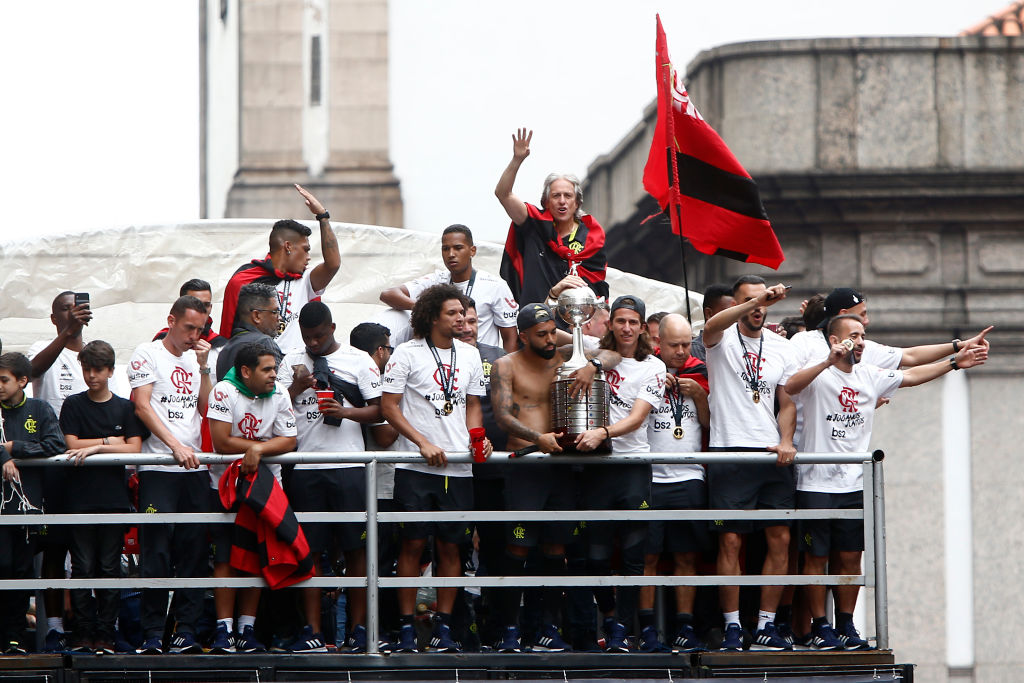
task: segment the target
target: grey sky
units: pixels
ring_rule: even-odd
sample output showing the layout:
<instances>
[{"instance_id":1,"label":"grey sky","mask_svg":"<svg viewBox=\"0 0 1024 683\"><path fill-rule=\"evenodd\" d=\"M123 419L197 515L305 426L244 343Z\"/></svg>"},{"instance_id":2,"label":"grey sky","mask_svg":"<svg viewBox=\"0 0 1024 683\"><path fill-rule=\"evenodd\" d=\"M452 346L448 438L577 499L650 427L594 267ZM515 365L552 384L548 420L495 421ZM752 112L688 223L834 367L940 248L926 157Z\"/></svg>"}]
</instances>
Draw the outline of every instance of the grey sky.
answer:
<instances>
[{"instance_id":1,"label":"grey sky","mask_svg":"<svg viewBox=\"0 0 1024 683\"><path fill-rule=\"evenodd\" d=\"M554 169L585 175L587 165L629 131L655 93L654 60L655 12L661 12L674 62L683 68L700 50L724 43L779 38L864 35L952 35L1008 4L1000 0L862 0L857 3L811 0L676 2L574 0L495 2L391 0L391 155L402 184L407 228L436 231L453 222L467 223L481 238L503 240L508 221L491 192L511 153L511 134L518 125L534 128L533 154L523 167L515 190L526 200L536 202L543 176ZM0 117L4 164L0 165L0 241L44 233L134 224L188 220L198 217L198 4L179 0L0 2L0 53L5 109ZM702 93L690 93L700 108Z\"/></svg>"}]
</instances>

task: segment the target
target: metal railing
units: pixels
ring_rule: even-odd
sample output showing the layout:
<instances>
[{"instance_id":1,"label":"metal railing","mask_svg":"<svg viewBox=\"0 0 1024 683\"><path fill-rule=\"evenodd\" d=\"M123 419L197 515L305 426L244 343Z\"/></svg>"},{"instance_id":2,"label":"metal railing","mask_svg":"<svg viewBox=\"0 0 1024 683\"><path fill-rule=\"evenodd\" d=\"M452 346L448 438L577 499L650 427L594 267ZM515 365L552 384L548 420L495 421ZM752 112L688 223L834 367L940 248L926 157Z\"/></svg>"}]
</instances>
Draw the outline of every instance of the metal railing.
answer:
<instances>
[{"instance_id":1,"label":"metal railing","mask_svg":"<svg viewBox=\"0 0 1024 683\"><path fill-rule=\"evenodd\" d=\"M379 588L549 586L741 586L790 585L863 586L874 589L876 645L881 649L889 648L886 576L883 452L877 451L853 453L798 453L793 464L858 464L863 466L863 509L723 510L628 510L514 511L516 521L786 520L825 519L864 519L864 575L810 575L588 576L380 577L378 522L427 521L508 522L507 511L407 512L380 512L376 495L379 463L424 464L417 452L375 451L336 453L294 453L264 458L264 463L293 464L333 463L366 465L366 512L295 512L300 523L366 523L366 577L313 577L293 587L367 588L367 653L377 653L379 638ZM775 464L775 453L717 452L713 453L662 453L550 456L537 453L518 457L509 466L529 466L533 464L686 464L699 465L723 463ZM0 589L95 588L172 588L266 586L261 577L210 577L23 579L0 580ZM82 524L85 515L89 524L234 523L235 513L162 513L0 514L0 525ZM176 464L171 455L145 454L101 454L88 457L82 464L86 466ZM63 455L50 458L17 460L18 467L77 466ZM202 464L225 464L238 460L238 455L197 454ZM449 463L473 463L469 452L447 453ZM509 453L493 453L489 462L507 462Z\"/></svg>"}]
</instances>

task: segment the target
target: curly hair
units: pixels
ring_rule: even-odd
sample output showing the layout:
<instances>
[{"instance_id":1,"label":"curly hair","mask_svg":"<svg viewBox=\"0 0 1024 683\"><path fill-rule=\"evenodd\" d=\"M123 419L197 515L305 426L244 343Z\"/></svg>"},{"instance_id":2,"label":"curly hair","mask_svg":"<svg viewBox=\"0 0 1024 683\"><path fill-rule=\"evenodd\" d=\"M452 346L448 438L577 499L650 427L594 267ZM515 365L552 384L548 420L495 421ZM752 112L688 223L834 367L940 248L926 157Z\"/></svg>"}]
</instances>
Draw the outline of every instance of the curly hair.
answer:
<instances>
[{"instance_id":1,"label":"curly hair","mask_svg":"<svg viewBox=\"0 0 1024 683\"><path fill-rule=\"evenodd\" d=\"M415 337L424 339L429 337L434 322L439 319L444 303L456 298L465 308L470 301L455 286L448 284L440 284L428 288L421 293L413 308L410 321L412 330Z\"/></svg>"}]
</instances>

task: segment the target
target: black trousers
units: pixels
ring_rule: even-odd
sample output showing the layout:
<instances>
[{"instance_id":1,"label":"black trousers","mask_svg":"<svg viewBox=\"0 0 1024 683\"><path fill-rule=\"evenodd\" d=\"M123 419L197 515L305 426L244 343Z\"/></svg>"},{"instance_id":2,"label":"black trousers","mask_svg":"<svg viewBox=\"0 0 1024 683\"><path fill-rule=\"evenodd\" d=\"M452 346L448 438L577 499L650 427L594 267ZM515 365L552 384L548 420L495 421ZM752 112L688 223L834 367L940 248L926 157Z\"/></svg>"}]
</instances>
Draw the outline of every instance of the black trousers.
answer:
<instances>
[{"instance_id":1,"label":"black trousers","mask_svg":"<svg viewBox=\"0 0 1024 683\"><path fill-rule=\"evenodd\" d=\"M33 579L33 557L35 553L35 534L28 535L24 526L1 526L0 531L0 579ZM30 590L5 590L0 593L0 642L21 641L26 625L26 615L29 604Z\"/></svg>"},{"instance_id":2,"label":"black trousers","mask_svg":"<svg viewBox=\"0 0 1024 683\"><path fill-rule=\"evenodd\" d=\"M70 547L72 566L72 578L118 578L120 574L120 558L123 546L123 528L119 525L96 524L92 525L77 525L71 528ZM76 620L76 635L82 634L86 637L106 641L113 641L115 637L115 625L120 605L118 589L72 589L71 594L72 605Z\"/></svg>"},{"instance_id":3,"label":"black trousers","mask_svg":"<svg viewBox=\"0 0 1024 683\"><path fill-rule=\"evenodd\" d=\"M206 524L179 524L158 523L140 525L141 578L174 577L206 577L209 570L209 550ZM210 480L208 471L187 472L145 471L139 473L139 511L169 513L208 512ZM141 603L141 624L145 639L163 636L167 612L168 589L144 589ZM175 631L195 634L197 623L201 615L205 588L176 589L174 605Z\"/></svg>"}]
</instances>

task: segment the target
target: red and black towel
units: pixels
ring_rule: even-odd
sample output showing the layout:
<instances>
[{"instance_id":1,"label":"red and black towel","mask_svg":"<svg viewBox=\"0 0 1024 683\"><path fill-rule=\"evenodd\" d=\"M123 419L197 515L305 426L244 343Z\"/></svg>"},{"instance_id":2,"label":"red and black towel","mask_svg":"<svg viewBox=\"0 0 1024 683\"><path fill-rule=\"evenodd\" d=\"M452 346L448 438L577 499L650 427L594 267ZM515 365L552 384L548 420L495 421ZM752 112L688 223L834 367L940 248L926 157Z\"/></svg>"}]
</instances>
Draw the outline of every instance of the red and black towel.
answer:
<instances>
[{"instance_id":1,"label":"red and black towel","mask_svg":"<svg viewBox=\"0 0 1024 683\"><path fill-rule=\"evenodd\" d=\"M260 464L256 473L243 476L240 470L242 460L238 459L231 463L220 479L218 487L221 503L228 511L237 508L230 559L231 567L247 573L262 576L272 590L284 588L312 577L314 573L314 561L304 534L279 483L266 465Z\"/></svg>"},{"instance_id":2,"label":"red and black towel","mask_svg":"<svg viewBox=\"0 0 1024 683\"><path fill-rule=\"evenodd\" d=\"M262 260L254 260L238 268L229 280L225 288L220 333L223 338L230 338L233 329L239 292L242 286L256 282L270 285L276 287L281 281L302 279L302 274L284 272L276 270L269 255Z\"/></svg>"}]
</instances>

